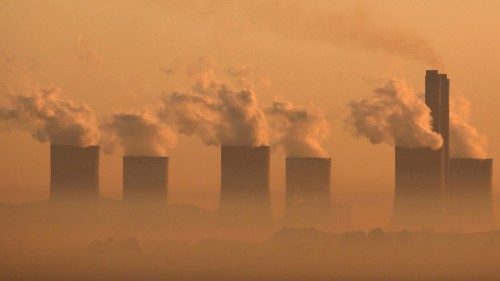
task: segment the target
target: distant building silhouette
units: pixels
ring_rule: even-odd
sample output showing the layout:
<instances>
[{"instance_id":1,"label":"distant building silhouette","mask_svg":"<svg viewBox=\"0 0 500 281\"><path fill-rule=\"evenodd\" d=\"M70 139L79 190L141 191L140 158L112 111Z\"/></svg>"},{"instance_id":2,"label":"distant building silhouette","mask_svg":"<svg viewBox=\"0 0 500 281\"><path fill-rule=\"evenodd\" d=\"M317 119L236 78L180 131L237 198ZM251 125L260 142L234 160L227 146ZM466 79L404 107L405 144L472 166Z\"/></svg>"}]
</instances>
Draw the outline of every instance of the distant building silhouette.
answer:
<instances>
[{"instance_id":1,"label":"distant building silhouette","mask_svg":"<svg viewBox=\"0 0 500 281\"><path fill-rule=\"evenodd\" d=\"M443 220L442 212L443 204L443 193L448 183L449 157L449 80L446 74L439 74L437 70L427 70L425 78L425 102L431 111L433 131L441 134L443 141L443 145L440 149L434 150L427 148L411 148L395 147L395 196L393 214L393 226L413 228L430 227L440 226Z\"/></svg>"},{"instance_id":2,"label":"distant building silhouette","mask_svg":"<svg viewBox=\"0 0 500 281\"><path fill-rule=\"evenodd\" d=\"M123 156L123 200L127 202L144 203L165 203L167 199L168 185L168 177L169 157L135 156Z\"/></svg>"},{"instance_id":3,"label":"distant building silhouette","mask_svg":"<svg viewBox=\"0 0 500 281\"><path fill-rule=\"evenodd\" d=\"M331 158L312 158L290 157L286 159L286 191L285 218L289 224L300 226L316 226L323 225L331 221L331 202L330 198L331 178Z\"/></svg>"},{"instance_id":4,"label":"distant building silhouette","mask_svg":"<svg viewBox=\"0 0 500 281\"><path fill-rule=\"evenodd\" d=\"M450 158L450 185L446 192L447 210L448 218L450 226L457 228L480 227L491 227L493 223L492 180L492 173L493 159L454 158Z\"/></svg>"},{"instance_id":5,"label":"distant building silhouette","mask_svg":"<svg viewBox=\"0 0 500 281\"><path fill-rule=\"evenodd\" d=\"M51 171L50 182L50 198L55 199L94 200L98 198L99 194L99 158L100 146L81 147L70 145L50 145L50 152Z\"/></svg>"},{"instance_id":6,"label":"distant building silhouette","mask_svg":"<svg viewBox=\"0 0 500 281\"><path fill-rule=\"evenodd\" d=\"M334 203L332 204L333 226L333 227L338 230L344 230L349 229L352 225L352 206L344 204Z\"/></svg>"},{"instance_id":7,"label":"distant building silhouette","mask_svg":"<svg viewBox=\"0 0 500 281\"><path fill-rule=\"evenodd\" d=\"M269 193L270 183L270 146L251 147L243 146L221 146L221 182L220 205L220 211L226 214L230 214L235 216L266 217L271 217L270 197Z\"/></svg>"}]
</instances>

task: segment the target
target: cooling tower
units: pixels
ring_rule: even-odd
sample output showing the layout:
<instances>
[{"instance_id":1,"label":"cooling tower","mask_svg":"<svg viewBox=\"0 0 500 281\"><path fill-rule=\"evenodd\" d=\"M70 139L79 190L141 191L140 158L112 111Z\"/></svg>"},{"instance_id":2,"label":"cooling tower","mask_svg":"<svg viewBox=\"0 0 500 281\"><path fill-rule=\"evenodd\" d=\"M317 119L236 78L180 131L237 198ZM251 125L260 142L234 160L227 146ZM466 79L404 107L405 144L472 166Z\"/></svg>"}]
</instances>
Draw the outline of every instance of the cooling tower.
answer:
<instances>
[{"instance_id":1,"label":"cooling tower","mask_svg":"<svg viewBox=\"0 0 500 281\"><path fill-rule=\"evenodd\" d=\"M492 189L492 171L493 159L454 158L450 158L450 178L449 187L446 193L448 219L450 226L458 228L464 228L487 227L491 226L493 222Z\"/></svg>"},{"instance_id":2,"label":"cooling tower","mask_svg":"<svg viewBox=\"0 0 500 281\"><path fill-rule=\"evenodd\" d=\"M271 215L269 188L270 184L270 146L251 147L241 146L221 146L221 182L220 209L222 213L236 216L265 217L270 217Z\"/></svg>"},{"instance_id":3,"label":"cooling tower","mask_svg":"<svg viewBox=\"0 0 500 281\"><path fill-rule=\"evenodd\" d=\"M123 199L125 202L146 203L165 203L167 198L168 184L168 171L169 157L133 156L123 156Z\"/></svg>"},{"instance_id":4,"label":"cooling tower","mask_svg":"<svg viewBox=\"0 0 500 281\"><path fill-rule=\"evenodd\" d=\"M70 145L50 145L51 174L50 181L50 198L55 199L94 200L98 198L99 194L99 158L100 146L81 147Z\"/></svg>"},{"instance_id":5,"label":"cooling tower","mask_svg":"<svg viewBox=\"0 0 500 281\"><path fill-rule=\"evenodd\" d=\"M297 158L286 158L286 191L285 218L289 224L296 226L309 227L322 225L328 222L331 218L331 204L330 199L331 177L331 158Z\"/></svg>"},{"instance_id":6,"label":"cooling tower","mask_svg":"<svg viewBox=\"0 0 500 281\"><path fill-rule=\"evenodd\" d=\"M393 226L400 228L411 228L434 227L439 226L442 220L442 197L444 186L444 159L443 154L429 148L410 149L395 147L395 195L393 215Z\"/></svg>"}]
</instances>

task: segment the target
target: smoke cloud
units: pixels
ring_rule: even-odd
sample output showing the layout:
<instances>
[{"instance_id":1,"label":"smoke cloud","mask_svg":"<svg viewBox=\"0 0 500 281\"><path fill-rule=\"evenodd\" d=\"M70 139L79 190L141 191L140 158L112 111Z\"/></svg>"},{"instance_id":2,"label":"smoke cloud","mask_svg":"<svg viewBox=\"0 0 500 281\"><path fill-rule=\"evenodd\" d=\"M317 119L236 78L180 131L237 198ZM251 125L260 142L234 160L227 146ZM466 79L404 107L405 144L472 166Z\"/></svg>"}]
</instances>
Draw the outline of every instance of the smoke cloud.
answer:
<instances>
[{"instance_id":1,"label":"smoke cloud","mask_svg":"<svg viewBox=\"0 0 500 281\"><path fill-rule=\"evenodd\" d=\"M99 132L96 126L94 113L86 104L73 102L68 100L61 99L60 95L61 91L55 87L48 89L37 89L34 93L25 95L21 94L10 95L7 105L0 106L0 128L10 130L17 130L29 132L35 139L41 142L47 142L58 145L68 145L87 146L97 144L99 137Z\"/></svg>"},{"instance_id":2,"label":"smoke cloud","mask_svg":"<svg viewBox=\"0 0 500 281\"><path fill-rule=\"evenodd\" d=\"M375 89L371 97L353 101L348 105L349 115L346 119L348 126L352 128L354 136L366 138L373 144L386 143L390 145L409 148L426 147L437 149L441 147L443 143L442 136L432 130L430 109L426 105L423 100L418 97L410 85L404 81L392 79L384 87Z\"/></svg>"},{"instance_id":3,"label":"smoke cloud","mask_svg":"<svg viewBox=\"0 0 500 281\"><path fill-rule=\"evenodd\" d=\"M266 145L268 141L268 127L264 114L259 105L255 92L249 89L232 90L228 86L217 81L214 72L214 64L212 59L201 59L196 66L191 67L188 73L195 81L191 90L186 92L176 92L165 94L162 98L162 105L159 116L165 123L173 125L180 134L197 136L208 145L236 145L255 146Z\"/></svg>"},{"instance_id":4,"label":"smoke cloud","mask_svg":"<svg viewBox=\"0 0 500 281\"><path fill-rule=\"evenodd\" d=\"M269 117L273 135L273 143L283 148L288 157L327 157L328 154L322 145L322 141L329 135L329 125L324 112L320 109L314 106L308 107L300 106L296 106L289 102L275 102L270 106L266 112Z\"/></svg>"},{"instance_id":5,"label":"smoke cloud","mask_svg":"<svg viewBox=\"0 0 500 281\"><path fill-rule=\"evenodd\" d=\"M366 6L358 6L353 9L340 8L315 2L314 6L307 1L296 1L292 0L278 1L257 0L253 1L198 1L177 1L177 8L184 13L194 13L197 18L205 18L215 24L223 24L223 28L229 28L228 33L236 31L240 34L253 29L265 32L270 32L296 40L320 42L338 47L343 47L381 53L417 61L429 66L437 67L440 63L440 59L436 52L426 38L414 31L401 28L396 26L392 23L385 23ZM171 9L173 2L169 1L165 6Z\"/></svg>"},{"instance_id":6,"label":"smoke cloud","mask_svg":"<svg viewBox=\"0 0 500 281\"><path fill-rule=\"evenodd\" d=\"M102 132L102 145L106 153L112 153L118 147L123 148L125 156L166 156L169 150L175 146L177 142L177 134L168 126L163 123L154 115L146 111L141 112L121 112L113 114L101 127Z\"/></svg>"},{"instance_id":7,"label":"smoke cloud","mask_svg":"<svg viewBox=\"0 0 500 281\"><path fill-rule=\"evenodd\" d=\"M486 149L487 141L486 136L480 134L476 128L470 124L471 106L469 101L463 97L458 96L451 99L450 108L450 157L463 158L487 158L487 153Z\"/></svg>"},{"instance_id":8,"label":"smoke cloud","mask_svg":"<svg viewBox=\"0 0 500 281\"><path fill-rule=\"evenodd\" d=\"M384 24L366 9L348 10L338 11L326 9L322 11L314 11L305 8L298 4L290 5L288 1L270 3L263 6L260 12L264 15L261 19L263 24L286 36L297 39L322 42L342 47L352 47L368 51L378 52L418 61L427 65L436 66L440 63L439 57L424 37L412 31L398 28L388 24ZM265 8L271 11L266 13ZM270 14L273 10L275 14Z\"/></svg>"}]
</instances>

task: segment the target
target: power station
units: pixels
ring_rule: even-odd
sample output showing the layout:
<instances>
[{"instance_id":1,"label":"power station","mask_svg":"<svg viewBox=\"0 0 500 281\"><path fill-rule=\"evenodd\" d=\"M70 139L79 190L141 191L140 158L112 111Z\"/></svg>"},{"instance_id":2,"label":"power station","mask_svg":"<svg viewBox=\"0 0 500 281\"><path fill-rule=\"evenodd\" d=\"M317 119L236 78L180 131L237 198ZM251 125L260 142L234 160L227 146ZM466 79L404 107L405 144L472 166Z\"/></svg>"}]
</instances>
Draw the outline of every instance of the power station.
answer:
<instances>
[{"instance_id":1,"label":"power station","mask_svg":"<svg viewBox=\"0 0 500 281\"><path fill-rule=\"evenodd\" d=\"M491 193L492 171L492 159L450 158L449 152L450 122L450 96L449 92L450 84L447 74L441 74L436 70L427 70L425 78L425 102L431 111L433 130L442 136L443 144L441 148L434 150L427 148L411 148L395 147L395 193L392 223L395 228L418 228L471 225L472 221L484 225L492 221L492 198Z\"/></svg>"},{"instance_id":2,"label":"power station","mask_svg":"<svg viewBox=\"0 0 500 281\"><path fill-rule=\"evenodd\" d=\"M285 218L289 225L300 226L317 226L326 224L331 218L331 201L330 197L331 179L331 158L312 158L288 157L286 160L286 187Z\"/></svg>"},{"instance_id":3,"label":"power station","mask_svg":"<svg viewBox=\"0 0 500 281\"><path fill-rule=\"evenodd\" d=\"M123 156L123 201L133 203L165 203L167 199L168 189L168 177L169 157L138 156Z\"/></svg>"},{"instance_id":4,"label":"power station","mask_svg":"<svg viewBox=\"0 0 500 281\"><path fill-rule=\"evenodd\" d=\"M395 147L395 192L392 219L393 226L397 228L431 228L445 226L460 228L471 226L486 227L493 224L492 174L493 159L459 158L449 158L450 116L450 82L446 74L441 74L436 70L427 70L425 78L425 103L430 109L433 131L441 135L444 144L439 149ZM221 182L219 208L221 214L256 222L264 218L271 218L270 181L270 146L256 146L222 145L221 150ZM315 157L286 157L285 221L290 225L310 227L324 225L332 218L331 191L331 159ZM72 145L50 145L50 200L96 200L99 196L99 146L80 147ZM164 204L168 200L169 157L133 156L123 156L123 201L129 203ZM346 219L350 221L351 207L340 210Z\"/></svg>"},{"instance_id":5,"label":"power station","mask_svg":"<svg viewBox=\"0 0 500 281\"><path fill-rule=\"evenodd\" d=\"M59 199L64 200L94 200L98 198L99 194L99 162L100 146L81 147L70 145L50 145L50 165L51 169L50 176L50 199L55 200Z\"/></svg>"}]
</instances>

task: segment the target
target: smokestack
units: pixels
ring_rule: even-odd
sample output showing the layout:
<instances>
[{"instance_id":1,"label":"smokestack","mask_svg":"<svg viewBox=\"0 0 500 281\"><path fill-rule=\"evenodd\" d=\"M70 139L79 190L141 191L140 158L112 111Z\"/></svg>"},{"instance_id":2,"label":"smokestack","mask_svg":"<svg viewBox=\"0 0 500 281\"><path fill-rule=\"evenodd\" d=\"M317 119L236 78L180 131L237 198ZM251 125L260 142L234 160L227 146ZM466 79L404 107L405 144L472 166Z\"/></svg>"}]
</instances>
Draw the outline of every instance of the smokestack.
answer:
<instances>
[{"instance_id":1,"label":"smokestack","mask_svg":"<svg viewBox=\"0 0 500 281\"><path fill-rule=\"evenodd\" d=\"M163 203L167 200L168 184L168 171L169 157L143 156L123 156L123 200L128 202L141 203Z\"/></svg>"},{"instance_id":2,"label":"smokestack","mask_svg":"<svg viewBox=\"0 0 500 281\"><path fill-rule=\"evenodd\" d=\"M436 132L441 134L443 141L443 145L438 151L443 154L444 162L443 168L444 178L444 188L448 187L447 186L449 174L449 124L450 120L449 81L446 74L439 74L437 70L427 70L425 80L425 100L427 105L431 110L433 129Z\"/></svg>"},{"instance_id":3,"label":"smokestack","mask_svg":"<svg viewBox=\"0 0 500 281\"><path fill-rule=\"evenodd\" d=\"M457 158L450 158L450 178L448 191L446 193L448 217L450 226L462 228L473 227L491 227L493 223L492 188L492 171L493 159Z\"/></svg>"},{"instance_id":4,"label":"smokestack","mask_svg":"<svg viewBox=\"0 0 500 281\"><path fill-rule=\"evenodd\" d=\"M440 84L441 79L439 74L437 70L427 70L425 77L425 103L431 110L432 122L434 132L441 132L441 82Z\"/></svg>"},{"instance_id":5,"label":"smokestack","mask_svg":"<svg viewBox=\"0 0 500 281\"><path fill-rule=\"evenodd\" d=\"M306 226L316 226L325 224L330 217L331 211L330 193L331 177L331 158L312 158L290 157L286 159L286 204L285 217L288 222L293 225Z\"/></svg>"},{"instance_id":6,"label":"smokestack","mask_svg":"<svg viewBox=\"0 0 500 281\"><path fill-rule=\"evenodd\" d=\"M449 80L446 74L440 74L440 83L441 105L441 129L440 133L443 139L443 145L441 149L443 150L444 164L444 186L445 190L448 186L449 180L449 155L450 117L450 103L449 84Z\"/></svg>"},{"instance_id":7,"label":"smokestack","mask_svg":"<svg viewBox=\"0 0 500 281\"><path fill-rule=\"evenodd\" d=\"M432 227L439 226L442 220L442 194L448 183L449 151L449 81L446 74L439 74L437 70L427 70L425 78L425 103L431 110L433 131L439 133L443 139L443 145L440 149L422 148L412 149L400 147L395 147L395 197L393 215L393 224L397 227Z\"/></svg>"},{"instance_id":8,"label":"smokestack","mask_svg":"<svg viewBox=\"0 0 500 281\"><path fill-rule=\"evenodd\" d=\"M50 189L50 199L57 199L93 200L98 198L99 194L99 158L100 146L79 147L72 145L50 145L51 170Z\"/></svg>"},{"instance_id":9,"label":"smokestack","mask_svg":"<svg viewBox=\"0 0 500 281\"><path fill-rule=\"evenodd\" d=\"M262 218L271 217L271 211L269 190L270 184L270 146L264 146L253 147L245 146L229 146L223 145L221 148L221 181L220 210L224 213L233 215L237 217L241 216Z\"/></svg>"}]
</instances>

